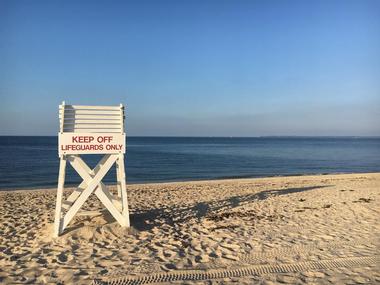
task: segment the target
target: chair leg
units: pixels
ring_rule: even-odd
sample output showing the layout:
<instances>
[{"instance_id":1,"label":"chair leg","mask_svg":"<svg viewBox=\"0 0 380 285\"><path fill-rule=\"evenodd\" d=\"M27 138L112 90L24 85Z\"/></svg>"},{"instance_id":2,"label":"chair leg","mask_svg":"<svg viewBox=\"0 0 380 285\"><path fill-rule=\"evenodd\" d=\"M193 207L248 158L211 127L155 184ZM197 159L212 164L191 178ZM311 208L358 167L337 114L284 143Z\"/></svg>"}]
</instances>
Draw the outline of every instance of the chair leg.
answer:
<instances>
[{"instance_id":1,"label":"chair leg","mask_svg":"<svg viewBox=\"0 0 380 285\"><path fill-rule=\"evenodd\" d=\"M119 158L116 162L116 169L117 185L117 197L120 198L121 198L121 184L120 180L121 182L120 166L120 160Z\"/></svg>"},{"instance_id":2,"label":"chair leg","mask_svg":"<svg viewBox=\"0 0 380 285\"><path fill-rule=\"evenodd\" d=\"M58 180L57 194L56 203L55 219L54 226L54 236L57 237L61 234L62 230L62 202L64 185L65 181L66 165L66 157L62 156L60 159L59 175Z\"/></svg>"},{"instance_id":3,"label":"chair leg","mask_svg":"<svg viewBox=\"0 0 380 285\"><path fill-rule=\"evenodd\" d=\"M126 226L129 227L130 225L129 214L128 201L126 187L125 167L124 164L124 154L119 154L118 162L119 166L119 174L120 178L118 179L118 183L120 183L121 190L122 210L122 214L126 221Z\"/></svg>"}]
</instances>

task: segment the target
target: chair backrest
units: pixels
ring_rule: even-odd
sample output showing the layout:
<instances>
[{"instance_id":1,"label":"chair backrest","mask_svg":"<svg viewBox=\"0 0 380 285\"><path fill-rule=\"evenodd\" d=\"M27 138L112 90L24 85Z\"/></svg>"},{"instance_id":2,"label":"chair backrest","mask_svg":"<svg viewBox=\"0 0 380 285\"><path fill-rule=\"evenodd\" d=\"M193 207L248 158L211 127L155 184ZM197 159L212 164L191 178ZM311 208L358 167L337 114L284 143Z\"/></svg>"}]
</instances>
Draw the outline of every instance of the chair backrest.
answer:
<instances>
[{"instance_id":1,"label":"chair backrest","mask_svg":"<svg viewBox=\"0 0 380 285\"><path fill-rule=\"evenodd\" d=\"M124 133L124 107L121 103L119 106L95 106L73 105L67 105L63 102L59 107L60 133Z\"/></svg>"}]
</instances>

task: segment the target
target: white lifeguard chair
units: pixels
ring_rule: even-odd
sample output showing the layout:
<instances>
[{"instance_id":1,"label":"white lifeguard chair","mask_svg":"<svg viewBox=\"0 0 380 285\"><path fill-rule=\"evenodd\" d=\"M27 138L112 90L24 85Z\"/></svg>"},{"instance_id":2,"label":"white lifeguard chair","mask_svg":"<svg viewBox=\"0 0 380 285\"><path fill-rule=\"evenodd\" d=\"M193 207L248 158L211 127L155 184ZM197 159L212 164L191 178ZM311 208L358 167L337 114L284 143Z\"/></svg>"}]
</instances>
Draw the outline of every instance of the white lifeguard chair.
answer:
<instances>
[{"instance_id":1,"label":"white lifeguard chair","mask_svg":"<svg viewBox=\"0 0 380 285\"><path fill-rule=\"evenodd\" d=\"M126 137L124 130L124 108L122 104L118 106L94 106L66 105L64 101L59 107L59 111L60 131L58 135L58 142L60 162L59 171L55 217L54 236L59 236L65 229L87 199L93 193L97 196L111 214L122 227L130 227L129 214L126 187L125 168L124 163L125 143ZM69 196L66 201L62 201L67 160L83 180L80 184ZM116 164L117 196L112 194L107 188L102 180L114 163ZM91 169L80 156L82 154L105 154L95 168ZM82 214L93 214L91 211Z\"/></svg>"}]
</instances>

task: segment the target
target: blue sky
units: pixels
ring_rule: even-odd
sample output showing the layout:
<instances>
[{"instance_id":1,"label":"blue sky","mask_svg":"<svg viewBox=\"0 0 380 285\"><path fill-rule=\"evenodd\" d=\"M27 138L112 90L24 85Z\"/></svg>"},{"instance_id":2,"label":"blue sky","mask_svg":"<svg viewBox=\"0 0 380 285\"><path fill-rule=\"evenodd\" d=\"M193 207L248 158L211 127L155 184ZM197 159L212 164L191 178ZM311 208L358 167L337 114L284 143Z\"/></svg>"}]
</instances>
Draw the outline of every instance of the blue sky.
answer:
<instances>
[{"instance_id":1,"label":"blue sky","mask_svg":"<svg viewBox=\"0 0 380 285\"><path fill-rule=\"evenodd\" d=\"M127 105L127 135L228 136L297 135L380 135L380 1L206 1L9 1L0 0L0 135L55 135L58 131L57 108L62 99L68 104L109 105L123 103Z\"/></svg>"}]
</instances>

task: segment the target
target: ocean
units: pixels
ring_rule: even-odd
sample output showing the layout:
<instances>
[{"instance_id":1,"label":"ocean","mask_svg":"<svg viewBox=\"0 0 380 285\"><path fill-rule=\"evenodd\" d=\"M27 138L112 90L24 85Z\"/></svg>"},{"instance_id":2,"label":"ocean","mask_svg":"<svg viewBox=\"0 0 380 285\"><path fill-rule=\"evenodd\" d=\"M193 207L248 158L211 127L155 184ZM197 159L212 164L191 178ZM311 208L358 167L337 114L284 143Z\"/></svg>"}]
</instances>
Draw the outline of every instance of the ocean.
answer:
<instances>
[{"instance_id":1,"label":"ocean","mask_svg":"<svg viewBox=\"0 0 380 285\"><path fill-rule=\"evenodd\" d=\"M140 183L235 178L317 174L375 172L380 172L380 138L356 137L257 137L253 138L205 137L127 137L126 167L127 183ZM0 190L13 189L48 188L57 186L59 160L57 150L57 137L7 136L0 136ZM69 166L66 177L66 185L75 185L80 183L81 179ZM100 157L99 155L87 155L83 157L90 166L95 166ZM104 181L111 183L115 181L116 175L114 169L106 176Z\"/></svg>"}]
</instances>

